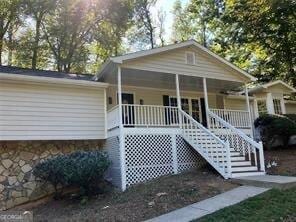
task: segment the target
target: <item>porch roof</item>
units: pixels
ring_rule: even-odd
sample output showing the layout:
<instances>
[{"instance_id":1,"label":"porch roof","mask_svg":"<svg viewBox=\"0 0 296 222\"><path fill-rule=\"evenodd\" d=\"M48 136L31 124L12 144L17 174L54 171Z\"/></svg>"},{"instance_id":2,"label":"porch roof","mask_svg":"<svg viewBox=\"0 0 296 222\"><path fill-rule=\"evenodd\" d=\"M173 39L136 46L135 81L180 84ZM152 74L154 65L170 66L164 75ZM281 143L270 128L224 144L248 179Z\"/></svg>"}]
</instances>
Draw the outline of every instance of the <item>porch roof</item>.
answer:
<instances>
[{"instance_id":1,"label":"porch roof","mask_svg":"<svg viewBox=\"0 0 296 222\"><path fill-rule=\"evenodd\" d=\"M175 74L164 73L154 72L139 70L132 69L122 68L122 76L121 80L123 85L150 88L166 89L175 90L176 86ZM207 88L208 92L215 92L213 93L225 92L237 89L242 86L242 83L233 81L214 79L207 79ZM183 75L179 75L180 90L185 91L194 91L203 92L203 78ZM108 75L102 77L101 81L107 82L116 85L117 83L117 72L112 72Z\"/></svg>"},{"instance_id":2,"label":"porch roof","mask_svg":"<svg viewBox=\"0 0 296 222\"><path fill-rule=\"evenodd\" d=\"M253 95L254 94L264 92L268 92L273 90L271 89L276 87L276 90L282 92L284 94L288 94L295 93L296 91L296 89L284 82L280 80L276 80L276 81L271 82L261 85L260 85L249 90L249 94Z\"/></svg>"}]
</instances>

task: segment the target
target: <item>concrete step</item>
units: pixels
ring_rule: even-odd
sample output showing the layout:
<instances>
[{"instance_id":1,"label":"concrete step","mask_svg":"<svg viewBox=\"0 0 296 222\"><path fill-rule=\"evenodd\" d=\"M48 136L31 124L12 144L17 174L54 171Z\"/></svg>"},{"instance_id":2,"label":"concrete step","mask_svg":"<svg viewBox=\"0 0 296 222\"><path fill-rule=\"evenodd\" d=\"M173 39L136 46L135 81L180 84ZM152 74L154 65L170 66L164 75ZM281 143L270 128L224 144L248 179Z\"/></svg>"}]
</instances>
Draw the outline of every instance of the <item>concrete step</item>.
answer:
<instances>
[{"instance_id":1,"label":"concrete step","mask_svg":"<svg viewBox=\"0 0 296 222\"><path fill-rule=\"evenodd\" d=\"M294 187L296 187L296 177L283 176L271 175L261 175L257 176L253 175L254 176L244 176L231 179L232 182L237 183L241 185L255 186L258 187L274 188L283 189L288 189Z\"/></svg>"},{"instance_id":2,"label":"concrete step","mask_svg":"<svg viewBox=\"0 0 296 222\"><path fill-rule=\"evenodd\" d=\"M253 176L265 175L265 172L257 171L251 171L249 172L233 172L232 174L232 178L242 177Z\"/></svg>"}]
</instances>

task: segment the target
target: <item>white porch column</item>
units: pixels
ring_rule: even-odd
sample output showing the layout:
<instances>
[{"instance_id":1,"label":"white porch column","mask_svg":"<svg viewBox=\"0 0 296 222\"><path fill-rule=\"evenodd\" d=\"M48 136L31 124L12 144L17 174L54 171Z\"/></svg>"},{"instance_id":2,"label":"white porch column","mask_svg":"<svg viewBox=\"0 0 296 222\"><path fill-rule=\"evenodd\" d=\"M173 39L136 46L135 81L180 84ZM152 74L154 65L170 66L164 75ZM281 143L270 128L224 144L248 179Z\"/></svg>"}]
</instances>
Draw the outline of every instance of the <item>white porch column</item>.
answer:
<instances>
[{"instance_id":1,"label":"white porch column","mask_svg":"<svg viewBox=\"0 0 296 222\"><path fill-rule=\"evenodd\" d=\"M208 116L209 106L208 101L207 86L206 79L204 76L203 81L203 89L204 93L205 107L206 115L207 123L208 127L210 127L209 114Z\"/></svg>"},{"instance_id":2,"label":"white porch column","mask_svg":"<svg viewBox=\"0 0 296 222\"><path fill-rule=\"evenodd\" d=\"M118 88L118 100L119 116L119 128L122 128L123 127L122 118L122 93L121 78L121 68L119 65L118 68L117 78Z\"/></svg>"},{"instance_id":3,"label":"white porch column","mask_svg":"<svg viewBox=\"0 0 296 222\"><path fill-rule=\"evenodd\" d=\"M273 100L272 94L271 93L267 93L266 99L266 103L268 114L275 114Z\"/></svg>"},{"instance_id":4,"label":"white porch column","mask_svg":"<svg viewBox=\"0 0 296 222\"><path fill-rule=\"evenodd\" d=\"M180 75L176 74L176 89L177 103L178 108L181 109L181 98L180 94L179 81L179 76Z\"/></svg>"},{"instance_id":5,"label":"white porch column","mask_svg":"<svg viewBox=\"0 0 296 222\"><path fill-rule=\"evenodd\" d=\"M282 114L286 114L286 108L284 100L284 98L282 95L280 102L281 106Z\"/></svg>"},{"instance_id":6,"label":"white porch column","mask_svg":"<svg viewBox=\"0 0 296 222\"><path fill-rule=\"evenodd\" d=\"M255 119L259 117L259 113L257 100L254 96L254 104L253 102L254 110L254 115Z\"/></svg>"},{"instance_id":7,"label":"white porch column","mask_svg":"<svg viewBox=\"0 0 296 222\"><path fill-rule=\"evenodd\" d=\"M117 80L118 84L118 107L119 113L118 111L119 119L119 141L120 161L121 179L121 188L123 191L126 190L126 175L125 164L124 139L124 132L122 120L122 95L121 76L121 68L122 67L118 66Z\"/></svg>"},{"instance_id":8,"label":"white porch column","mask_svg":"<svg viewBox=\"0 0 296 222\"><path fill-rule=\"evenodd\" d=\"M176 74L176 93L177 99L178 113L179 123L179 127L182 128L182 118L181 114L179 110L182 110L181 101L180 91L179 84L179 76L180 75Z\"/></svg>"},{"instance_id":9,"label":"white porch column","mask_svg":"<svg viewBox=\"0 0 296 222\"><path fill-rule=\"evenodd\" d=\"M251 129L252 134L253 132L253 124L252 117L251 113L250 104L249 98L247 85L245 83L245 93L246 101L247 109L249 116L249 122ZM253 134L250 135L253 136Z\"/></svg>"}]
</instances>

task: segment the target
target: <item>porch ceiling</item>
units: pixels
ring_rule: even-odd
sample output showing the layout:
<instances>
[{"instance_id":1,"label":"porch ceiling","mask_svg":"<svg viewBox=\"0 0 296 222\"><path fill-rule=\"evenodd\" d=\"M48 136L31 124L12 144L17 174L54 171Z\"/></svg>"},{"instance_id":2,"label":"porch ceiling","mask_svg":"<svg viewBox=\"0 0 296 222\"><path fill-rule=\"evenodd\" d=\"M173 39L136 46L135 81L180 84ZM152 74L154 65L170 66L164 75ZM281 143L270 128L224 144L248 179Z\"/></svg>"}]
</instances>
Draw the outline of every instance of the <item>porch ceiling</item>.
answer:
<instances>
[{"instance_id":1,"label":"porch ceiling","mask_svg":"<svg viewBox=\"0 0 296 222\"><path fill-rule=\"evenodd\" d=\"M145 87L165 89L176 89L175 80L175 74L161 73L141 70L122 68L122 84L132 86ZM243 85L243 83L238 82L215 79L207 78L207 87L209 92L225 92L229 90L233 90ZM203 83L202 78L198 77L188 76L182 75L181 72L179 76L180 86L180 90L191 91L203 91ZM117 70L112 70L111 74L104 76L102 80L111 84L117 84Z\"/></svg>"}]
</instances>

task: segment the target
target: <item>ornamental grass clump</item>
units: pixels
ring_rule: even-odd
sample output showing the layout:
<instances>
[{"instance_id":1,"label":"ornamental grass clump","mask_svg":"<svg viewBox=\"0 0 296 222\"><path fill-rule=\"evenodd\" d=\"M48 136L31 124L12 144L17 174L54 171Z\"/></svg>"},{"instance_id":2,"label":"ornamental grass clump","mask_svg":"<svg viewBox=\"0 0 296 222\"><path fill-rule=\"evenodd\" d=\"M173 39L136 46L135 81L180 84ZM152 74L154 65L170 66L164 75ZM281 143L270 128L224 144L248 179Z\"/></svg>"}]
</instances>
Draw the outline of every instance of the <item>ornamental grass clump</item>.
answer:
<instances>
[{"instance_id":1,"label":"ornamental grass clump","mask_svg":"<svg viewBox=\"0 0 296 222\"><path fill-rule=\"evenodd\" d=\"M105 152L97 151L91 151L87 152L83 151L79 151L69 154L62 154L39 163L34 167L33 174L37 177L54 185L56 197L60 197L62 192L63 188L69 186L73 187L77 187L80 189L80 193L84 196L87 195L89 196L95 192L99 189L99 185L104 179L104 175L110 164L107 154ZM60 190L60 193L57 191Z\"/></svg>"}]
</instances>

